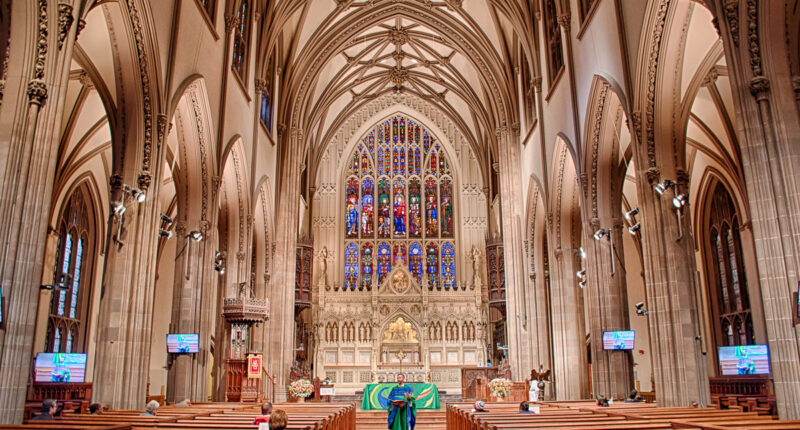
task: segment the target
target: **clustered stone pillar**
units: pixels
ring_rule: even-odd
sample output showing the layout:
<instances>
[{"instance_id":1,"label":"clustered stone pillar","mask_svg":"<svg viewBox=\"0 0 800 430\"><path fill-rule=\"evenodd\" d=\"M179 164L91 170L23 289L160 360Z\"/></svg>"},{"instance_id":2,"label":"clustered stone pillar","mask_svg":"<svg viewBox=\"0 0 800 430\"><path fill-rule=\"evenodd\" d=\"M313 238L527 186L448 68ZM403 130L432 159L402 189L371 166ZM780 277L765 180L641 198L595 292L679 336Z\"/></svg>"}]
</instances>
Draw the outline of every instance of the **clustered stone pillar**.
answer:
<instances>
[{"instance_id":1,"label":"clustered stone pillar","mask_svg":"<svg viewBox=\"0 0 800 430\"><path fill-rule=\"evenodd\" d=\"M273 269L274 280L269 296L272 311L266 332L269 338L265 343L267 347L265 358L267 362L267 370L276 377L276 401L287 401L287 386L290 369L294 358L294 339L295 331L294 308L294 294L299 207L294 204L280 204L277 209L276 218L276 226L280 226L276 231L276 250ZM300 194L300 175L303 149L305 145L301 128L292 127L287 135L280 135L285 143L281 146L280 181L278 185L278 202L295 202Z\"/></svg>"},{"instance_id":2,"label":"clustered stone pillar","mask_svg":"<svg viewBox=\"0 0 800 430\"><path fill-rule=\"evenodd\" d=\"M639 175L639 200L642 213L642 227L645 270L646 291L649 309L648 322L651 335L652 364L655 381L655 388L659 404L666 407L687 406L694 402L702 406L709 402L709 390L706 358L703 354L703 341L701 337L695 276L696 264L691 234L690 209L687 204L680 212L673 206L672 199L677 194L686 191L687 175L679 170L675 188L666 190L662 196L654 190L654 185L662 181L658 168L651 168L646 175Z\"/></svg>"},{"instance_id":3,"label":"clustered stone pillar","mask_svg":"<svg viewBox=\"0 0 800 430\"><path fill-rule=\"evenodd\" d=\"M12 27L9 62L11 66L3 90L3 102L0 123L0 153L5 154L5 168L0 189L0 245L3 249L0 277L6 308L6 328L0 334L0 423L18 423L22 421L34 337L35 321L46 241L48 216L50 208L63 105L77 26L58 27L59 5L64 17L73 17L73 7L67 4L32 2L15 2L10 19L21 25ZM35 45L33 56L19 55ZM62 43L57 42L63 33Z\"/></svg>"},{"instance_id":4,"label":"clustered stone pillar","mask_svg":"<svg viewBox=\"0 0 800 430\"><path fill-rule=\"evenodd\" d=\"M522 195L521 170L518 129L511 130L507 127L500 127L497 131L501 203L505 272L507 325L509 351L509 359L513 379L522 380L529 372L531 368L528 340L524 321L526 313L524 295L525 282L523 276L524 266L522 223Z\"/></svg>"},{"instance_id":5,"label":"clustered stone pillar","mask_svg":"<svg viewBox=\"0 0 800 430\"><path fill-rule=\"evenodd\" d=\"M627 289L624 263L618 260L622 256L623 224L620 219L610 220L611 225L601 225L601 221L596 218L591 220L585 232L584 239L587 257L587 282L584 291L588 317L589 332L592 340L591 344L593 392L598 396L609 398L625 398L633 387L632 351L604 351L603 332L608 331L618 331L629 330L629 305L627 301ZM594 240L593 234L601 228L610 229L611 239Z\"/></svg>"},{"instance_id":6,"label":"clustered stone pillar","mask_svg":"<svg viewBox=\"0 0 800 430\"><path fill-rule=\"evenodd\" d=\"M218 274L213 268L217 244L216 228L202 228L209 225L207 221L201 221L200 231L203 235L203 240L199 242L187 237L187 227L181 223L176 227L178 256L175 260L172 318L169 333L198 333L200 342L198 354L174 355L168 372L167 401L178 402L187 398L196 401L205 401L208 395L210 356L210 345L205 341L212 338L217 317L216 312L208 311L218 309L217 298Z\"/></svg>"}]
</instances>

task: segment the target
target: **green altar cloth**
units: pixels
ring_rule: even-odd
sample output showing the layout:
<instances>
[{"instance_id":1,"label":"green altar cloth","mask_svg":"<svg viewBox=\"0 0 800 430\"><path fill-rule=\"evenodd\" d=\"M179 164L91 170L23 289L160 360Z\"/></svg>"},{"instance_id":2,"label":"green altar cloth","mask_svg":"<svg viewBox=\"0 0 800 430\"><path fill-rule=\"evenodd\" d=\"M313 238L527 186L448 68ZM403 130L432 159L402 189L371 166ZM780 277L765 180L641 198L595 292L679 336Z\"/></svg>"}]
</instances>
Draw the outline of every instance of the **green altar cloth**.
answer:
<instances>
[{"instance_id":1,"label":"green altar cloth","mask_svg":"<svg viewBox=\"0 0 800 430\"><path fill-rule=\"evenodd\" d=\"M364 393L361 410L388 409L389 402L387 398L392 388L396 386L396 383L381 383L377 384L367 384L364 390ZM417 409L440 409L440 404L438 390L435 384L427 383L408 383L404 384L411 386L414 390L414 395L416 398L416 405Z\"/></svg>"}]
</instances>

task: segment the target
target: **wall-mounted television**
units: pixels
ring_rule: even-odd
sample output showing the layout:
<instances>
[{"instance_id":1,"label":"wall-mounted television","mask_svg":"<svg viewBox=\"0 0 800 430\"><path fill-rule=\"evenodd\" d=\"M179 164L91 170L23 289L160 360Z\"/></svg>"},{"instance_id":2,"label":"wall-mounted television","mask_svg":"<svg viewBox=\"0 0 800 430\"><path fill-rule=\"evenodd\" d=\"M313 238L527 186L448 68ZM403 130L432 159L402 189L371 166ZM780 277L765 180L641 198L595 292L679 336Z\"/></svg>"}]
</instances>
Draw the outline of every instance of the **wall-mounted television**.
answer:
<instances>
[{"instance_id":1,"label":"wall-mounted television","mask_svg":"<svg viewBox=\"0 0 800 430\"><path fill-rule=\"evenodd\" d=\"M81 383L85 382L86 365L87 358L86 354L70 353L40 353L36 356L34 370L35 374L34 381L40 383Z\"/></svg>"},{"instance_id":2,"label":"wall-mounted television","mask_svg":"<svg viewBox=\"0 0 800 430\"><path fill-rule=\"evenodd\" d=\"M199 334L167 334L167 353L182 354L195 353L199 352Z\"/></svg>"},{"instance_id":3,"label":"wall-mounted television","mask_svg":"<svg viewBox=\"0 0 800 430\"><path fill-rule=\"evenodd\" d=\"M761 375L770 373L768 345L747 345L745 346L731 346L719 348L719 359L721 374L725 376L732 375Z\"/></svg>"},{"instance_id":4,"label":"wall-mounted television","mask_svg":"<svg viewBox=\"0 0 800 430\"><path fill-rule=\"evenodd\" d=\"M603 333L603 350L632 350L634 347L635 335L635 331L612 331Z\"/></svg>"}]
</instances>

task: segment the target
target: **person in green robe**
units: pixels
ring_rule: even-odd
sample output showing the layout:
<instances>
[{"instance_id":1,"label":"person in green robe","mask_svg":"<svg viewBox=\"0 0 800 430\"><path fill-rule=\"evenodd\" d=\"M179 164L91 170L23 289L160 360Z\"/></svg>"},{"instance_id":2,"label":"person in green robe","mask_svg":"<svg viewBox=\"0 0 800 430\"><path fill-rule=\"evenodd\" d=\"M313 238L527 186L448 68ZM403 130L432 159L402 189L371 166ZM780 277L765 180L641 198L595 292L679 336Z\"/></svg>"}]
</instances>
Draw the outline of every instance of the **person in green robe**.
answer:
<instances>
[{"instance_id":1,"label":"person in green robe","mask_svg":"<svg viewBox=\"0 0 800 430\"><path fill-rule=\"evenodd\" d=\"M388 396L389 403L388 408L388 428L392 430L413 430L415 425L416 415L416 409L414 392L413 388L404 384L404 374L397 374L397 386L392 389Z\"/></svg>"}]
</instances>

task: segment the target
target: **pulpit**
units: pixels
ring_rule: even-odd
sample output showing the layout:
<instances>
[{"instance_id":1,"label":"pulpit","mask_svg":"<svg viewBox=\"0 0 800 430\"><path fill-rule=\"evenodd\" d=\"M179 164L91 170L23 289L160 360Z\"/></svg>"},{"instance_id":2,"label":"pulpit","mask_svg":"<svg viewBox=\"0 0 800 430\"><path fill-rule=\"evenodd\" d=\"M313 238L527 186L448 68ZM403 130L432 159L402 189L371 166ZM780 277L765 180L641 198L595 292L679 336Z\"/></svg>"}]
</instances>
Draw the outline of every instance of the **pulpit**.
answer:
<instances>
[{"instance_id":1,"label":"pulpit","mask_svg":"<svg viewBox=\"0 0 800 430\"><path fill-rule=\"evenodd\" d=\"M226 364L226 400L231 402L254 401L261 397L261 378L248 378L248 365L247 354L249 354L247 337L250 327L255 324L263 322L269 318L269 303L267 299L259 299L246 296L240 292L240 298L225 298L223 305L223 316L231 326L230 354Z\"/></svg>"}]
</instances>

